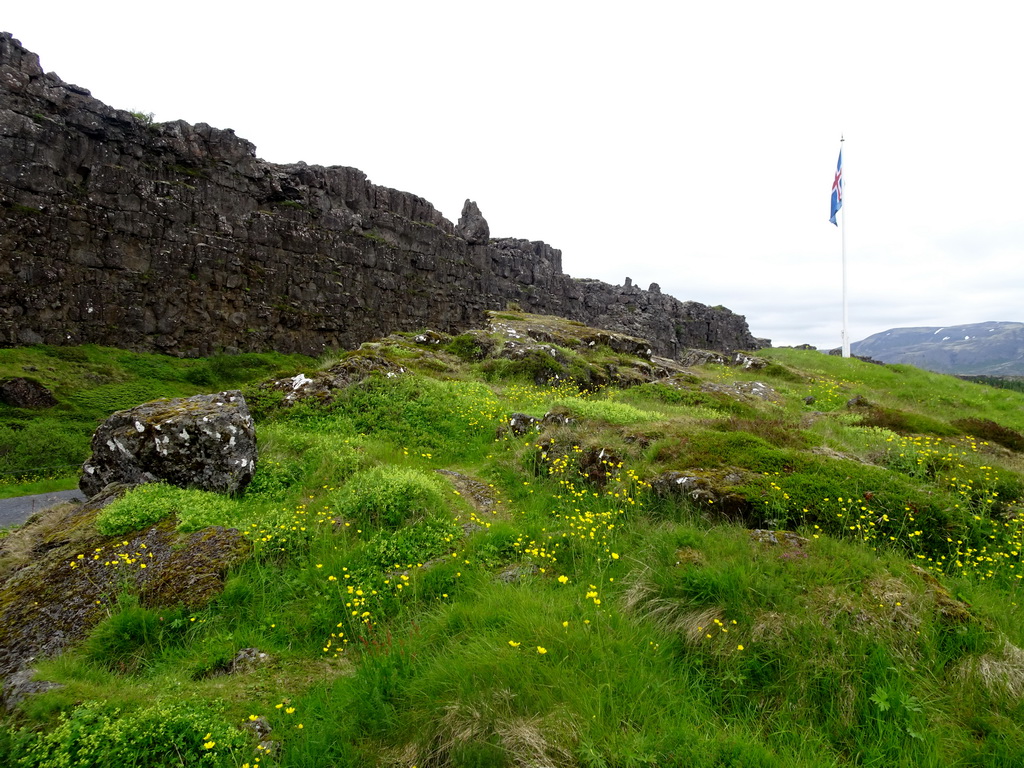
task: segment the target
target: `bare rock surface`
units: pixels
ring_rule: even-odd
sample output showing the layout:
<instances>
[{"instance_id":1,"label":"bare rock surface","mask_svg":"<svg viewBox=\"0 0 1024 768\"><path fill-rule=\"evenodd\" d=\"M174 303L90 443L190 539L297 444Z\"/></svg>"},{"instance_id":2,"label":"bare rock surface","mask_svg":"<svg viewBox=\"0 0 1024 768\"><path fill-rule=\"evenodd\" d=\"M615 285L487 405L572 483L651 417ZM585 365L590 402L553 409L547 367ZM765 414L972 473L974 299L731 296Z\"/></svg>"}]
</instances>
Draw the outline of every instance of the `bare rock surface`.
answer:
<instances>
[{"instance_id":1,"label":"bare rock surface","mask_svg":"<svg viewBox=\"0 0 1024 768\"><path fill-rule=\"evenodd\" d=\"M44 386L32 379L21 377L17 377L0 381L0 403L20 408L45 408L57 405L57 401L52 392Z\"/></svg>"},{"instance_id":2,"label":"bare rock surface","mask_svg":"<svg viewBox=\"0 0 1024 768\"><path fill-rule=\"evenodd\" d=\"M94 495L111 482L137 484L143 482L164 481L174 485L224 493L235 493L244 490L254 475L257 458L256 438L252 420L240 391L227 391L222 393L169 400L158 400L115 413L95 431L92 441L92 455L83 466L80 488L88 496Z\"/></svg>"},{"instance_id":3,"label":"bare rock surface","mask_svg":"<svg viewBox=\"0 0 1024 768\"><path fill-rule=\"evenodd\" d=\"M476 202L466 199L457 227L458 234L470 244L486 244L490 237L489 225L484 218Z\"/></svg>"}]
</instances>

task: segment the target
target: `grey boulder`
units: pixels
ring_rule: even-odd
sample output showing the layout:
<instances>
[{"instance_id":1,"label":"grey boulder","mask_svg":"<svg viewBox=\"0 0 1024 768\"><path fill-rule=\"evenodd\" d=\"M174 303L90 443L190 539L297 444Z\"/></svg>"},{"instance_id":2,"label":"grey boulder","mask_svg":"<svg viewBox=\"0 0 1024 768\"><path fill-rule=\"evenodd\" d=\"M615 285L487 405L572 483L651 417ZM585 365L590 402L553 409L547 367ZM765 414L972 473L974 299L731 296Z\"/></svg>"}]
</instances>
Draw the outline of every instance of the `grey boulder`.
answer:
<instances>
[{"instance_id":1,"label":"grey boulder","mask_svg":"<svg viewBox=\"0 0 1024 768\"><path fill-rule=\"evenodd\" d=\"M95 432L92 439L92 455L83 466L79 487L86 496L93 496L111 482L130 484L161 481L177 486L226 493L236 493L244 490L253 477L258 456L253 422L242 394L236 390L169 400L158 400L114 413Z\"/></svg>"}]
</instances>

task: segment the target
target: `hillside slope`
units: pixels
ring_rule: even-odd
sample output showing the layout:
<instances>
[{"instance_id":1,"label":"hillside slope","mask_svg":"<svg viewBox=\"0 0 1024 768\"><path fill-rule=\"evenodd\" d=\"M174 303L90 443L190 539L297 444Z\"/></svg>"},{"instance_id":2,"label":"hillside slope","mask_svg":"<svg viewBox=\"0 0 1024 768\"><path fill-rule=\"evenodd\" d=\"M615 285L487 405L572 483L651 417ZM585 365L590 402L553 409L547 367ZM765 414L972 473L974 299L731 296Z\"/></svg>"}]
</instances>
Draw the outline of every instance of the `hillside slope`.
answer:
<instances>
[{"instance_id":1,"label":"hillside slope","mask_svg":"<svg viewBox=\"0 0 1024 768\"><path fill-rule=\"evenodd\" d=\"M260 462L252 485L237 499L158 485L141 486L109 505L59 509L0 540L0 665L8 670L15 649L39 686L61 685L23 700L0 727L0 759L17 766L147 764L250 766L1005 766L1024 765L1024 611L1021 607L1024 396L902 366L881 366L799 350L767 350L761 358L692 352L680 363L647 355L644 341L553 318L492 312L486 328L456 336L427 331L389 336L283 381L244 387L260 441ZM203 583L191 589L180 564L202 563Z\"/></svg>"},{"instance_id":2,"label":"hillside slope","mask_svg":"<svg viewBox=\"0 0 1024 768\"><path fill-rule=\"evenodd\" d=\"M851 352L885 362L914 365L934 372L965 375L1017 376L1024 375L1024 323L1006 322L987 322L967 325L938 327L897 328L878 333L851 345Z\"/></svg>"}]
</instances>

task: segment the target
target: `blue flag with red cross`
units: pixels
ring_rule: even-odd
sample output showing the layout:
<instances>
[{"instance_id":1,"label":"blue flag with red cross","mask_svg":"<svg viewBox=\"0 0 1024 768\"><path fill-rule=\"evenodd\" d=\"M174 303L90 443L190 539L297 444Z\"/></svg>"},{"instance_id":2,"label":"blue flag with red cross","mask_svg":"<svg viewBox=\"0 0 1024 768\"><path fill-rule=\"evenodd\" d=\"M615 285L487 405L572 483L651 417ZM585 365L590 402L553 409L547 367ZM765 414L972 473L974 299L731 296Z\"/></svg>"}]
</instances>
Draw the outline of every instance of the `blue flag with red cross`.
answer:
<instances>
[{"instance_id":1,"label":"blue flag with red cross","mask_svg":"<svg viewBox=\"0 0 1024 768\"><path fill-rule=\"evenodd\" d=\"M843 202L842 198L843 194L842 161L842 149L840 149L839 157L831 194L831 211L830 222L837 226L836 215L842 207Z\"/></svg>"}]
</instances>

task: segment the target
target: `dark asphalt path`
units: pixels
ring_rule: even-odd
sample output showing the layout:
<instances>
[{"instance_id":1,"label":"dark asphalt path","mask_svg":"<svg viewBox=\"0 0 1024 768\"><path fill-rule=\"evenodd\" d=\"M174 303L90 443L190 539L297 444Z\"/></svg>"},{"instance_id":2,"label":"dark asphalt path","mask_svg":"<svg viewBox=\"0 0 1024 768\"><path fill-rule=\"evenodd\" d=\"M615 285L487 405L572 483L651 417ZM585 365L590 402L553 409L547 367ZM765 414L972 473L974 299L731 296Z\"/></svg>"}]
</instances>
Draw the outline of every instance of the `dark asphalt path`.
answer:
<instances>
[{"instance_id":1,"label":"dark asphalt path","mask_svg":"<svg viewBox=\"0 0 1024 768\"><path fill-rule=\"evenodd\" d=\"M76 500L85 501L83 494L77 490L69 490L28 496L0 499L0 528L23 524L32 514L62 502Z\"/></svg>"}]
</instances>

